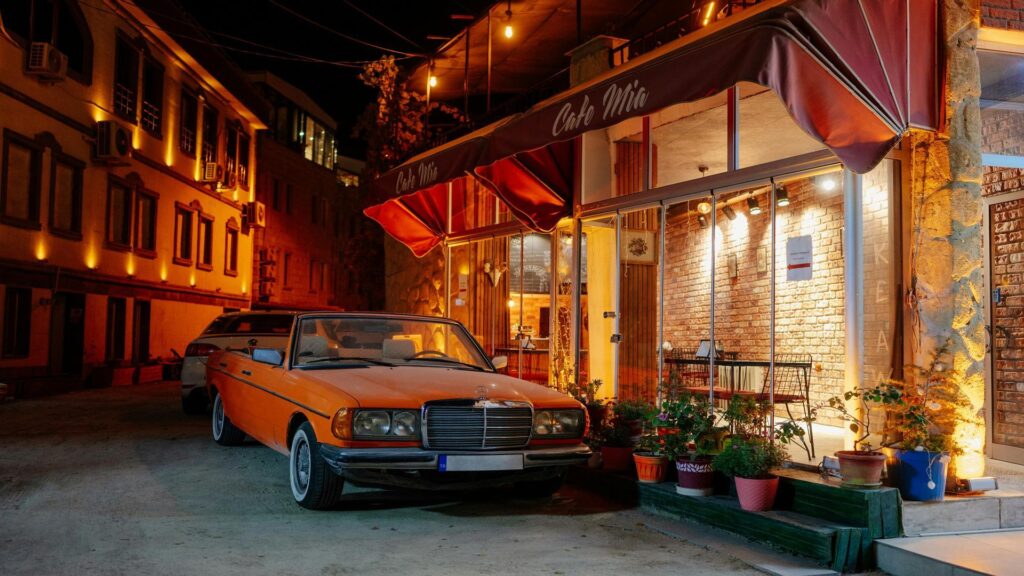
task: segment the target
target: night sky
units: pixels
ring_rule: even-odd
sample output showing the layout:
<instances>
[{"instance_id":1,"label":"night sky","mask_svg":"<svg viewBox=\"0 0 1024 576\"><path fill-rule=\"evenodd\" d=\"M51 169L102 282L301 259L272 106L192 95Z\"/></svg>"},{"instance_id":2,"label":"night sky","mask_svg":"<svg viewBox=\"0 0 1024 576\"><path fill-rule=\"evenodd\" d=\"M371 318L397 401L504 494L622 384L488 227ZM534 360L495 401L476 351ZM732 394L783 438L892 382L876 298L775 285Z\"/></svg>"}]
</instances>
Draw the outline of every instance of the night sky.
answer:
<instances>
[{"instance_id":1,"label":"night sky","mask_svg":"<svg viewBox=\"0 0 1024 576\"><path fill-rule=\"evenodd\" d=\"M210 34L214 42L223 45L225 54L245 70L269 70L303 90L338 121L340 153L348 155L362 156L362 145L350 139L351 127L374 94L358 80L359 67L307 61L313 59L334 62L356 62L380 57L385 52L358 43L342 35L397 51L417 54L435 50L443 41L425 39L429 35L452 36L466 24L450 19L451 14L483 15L490 0L177 0ZM318 23L321 27L292 14L290 10ZM413 64L420 60L405 57L404 63ZM378 20L399 34L394 33L372 19Z\"/></svg>"}]
</instances>

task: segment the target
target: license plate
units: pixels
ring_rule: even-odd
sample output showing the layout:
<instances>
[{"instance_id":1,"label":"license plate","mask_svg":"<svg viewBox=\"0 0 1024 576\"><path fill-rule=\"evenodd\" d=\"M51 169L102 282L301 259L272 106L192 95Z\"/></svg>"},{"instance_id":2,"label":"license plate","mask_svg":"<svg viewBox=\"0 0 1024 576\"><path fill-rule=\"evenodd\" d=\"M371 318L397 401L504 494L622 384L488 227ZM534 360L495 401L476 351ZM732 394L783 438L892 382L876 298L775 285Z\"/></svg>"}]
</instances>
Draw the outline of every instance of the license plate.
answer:
<instances>
[{"instance_id":1,"label":"license plate","mask_svg":"<svg viewBox=\"0 0 1024 576\"><path fill-rule=\"evenodd\" d=\"M509 455L439 455L438 460L438 470L442 472L494 471L517 470L523 470L523 456L519 453Z\"/></svg>"}]
</instances>

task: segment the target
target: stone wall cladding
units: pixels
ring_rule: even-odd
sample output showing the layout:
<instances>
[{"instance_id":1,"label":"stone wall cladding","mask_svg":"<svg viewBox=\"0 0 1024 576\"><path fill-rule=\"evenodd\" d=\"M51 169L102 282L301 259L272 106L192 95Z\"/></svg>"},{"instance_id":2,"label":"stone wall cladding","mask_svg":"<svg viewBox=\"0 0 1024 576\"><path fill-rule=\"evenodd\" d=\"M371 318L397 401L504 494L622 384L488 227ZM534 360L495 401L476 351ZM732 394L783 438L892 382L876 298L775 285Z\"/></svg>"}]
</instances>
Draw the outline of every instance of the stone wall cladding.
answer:
<instances>
[{"instance_id":1,"label":"stone wall cladding","mask_svg":"<svg viewBox=\"0 0 1024 576\"><path fill-rule=\"evenodd\" d=\"M385 299L387 312L417 314L431 316L445 316L444 280L445 266L444 248L440 245L421 258L417 258L408 248L389 236L385 238Z\"/></svg>"}]
</instances>

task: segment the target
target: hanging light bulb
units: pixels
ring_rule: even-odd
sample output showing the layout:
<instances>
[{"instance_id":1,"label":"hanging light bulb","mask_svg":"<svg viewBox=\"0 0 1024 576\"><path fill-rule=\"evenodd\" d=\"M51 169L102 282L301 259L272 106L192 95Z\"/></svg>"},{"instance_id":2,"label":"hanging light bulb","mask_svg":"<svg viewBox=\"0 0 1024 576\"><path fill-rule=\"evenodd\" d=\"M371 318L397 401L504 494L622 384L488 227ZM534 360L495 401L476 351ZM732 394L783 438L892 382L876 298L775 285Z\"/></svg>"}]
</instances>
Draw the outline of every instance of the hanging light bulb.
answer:
<instances>
[{"instance_id":1,"label":"hanging light bulb","mask_svg":"<svg viewBox=\"0 0 1024 576\"><path fill-rule=\"evenodd\" d=\"M788 206L790 202L786 188L779 186L776 191L776 200L777 206L782 207Z\"/></svg>"},{"instance_id":2,"label":"hanging light bulb","mask_svg":"<svg viewBox=\"0 0 1024 576\"><path fill-rule=\"evenodd\" d=\"M428 83L431 88L433 88L437 86L437 77L432 74L429 75Z\"/></svg>"},{"instance_id":3,"label":"hanging light bulb","mask_svg":"<svg viewBox=\"0 0 1024 576\"><path fill-rule=\"evenodd\" d=\"M507 20L506 24L504 28L504 36L508 39L512 38L514 33L513 28L511 24L512 15L511 6L511 0L509 0L507 6L506 13Z\"/></svg>"},{"instance_id":4,"label":"hanging light bulb","mask_svg":"<svg viewBox=\"0 0 1024 576\"><path fill-rule=\"evenodd\" d=\"M712 21L715 12L716 4L716 0L711 0L706 2L702 8L701 25L706 26Z\"/></svg>"},{"instance_id":5,"label":"hanging light bulb","mask_svg":"<svg viewBox=\"0 0 1024 576\"><path fill-rule=\"evenodd\" d=\"M701 201L697 206L698 212L705 215L710 213L712 208L710 203L706 201Z\"/></svg>"},{"instance_id":6,"label":"hanging light bulb","mask_svg":"<svg viewBox=\"0 0 1024 576\"><path fill-rule=\"evenodd\" d=\"M749 197L747 200L748 210L749 214L754 216L762 214L762 209L759 205L757 199L753 197Z\"/></svg>"}]
</instances>

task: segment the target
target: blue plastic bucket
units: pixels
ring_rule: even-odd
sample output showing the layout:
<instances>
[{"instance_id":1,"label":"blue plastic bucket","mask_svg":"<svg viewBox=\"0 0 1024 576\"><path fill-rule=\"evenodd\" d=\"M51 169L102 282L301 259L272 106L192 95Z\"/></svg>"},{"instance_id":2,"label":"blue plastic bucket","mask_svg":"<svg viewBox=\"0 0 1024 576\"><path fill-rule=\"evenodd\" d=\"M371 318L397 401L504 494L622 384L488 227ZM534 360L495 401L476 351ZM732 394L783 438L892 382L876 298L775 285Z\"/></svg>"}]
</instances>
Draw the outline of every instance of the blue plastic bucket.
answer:
<instances>
[{"instance_id":1,"label":"blue plastic bucket","mask_svg":"<svg viewBox=\"0 0 1024 576\"><path fill-rule=\"evenodd\" d=\"M942 501L944 496L947 470L950 458L947 454L924 451L900 450L898 456L900 461L899 488L901 495L905 500L918 501Z\"/></svg>"}]
</instances>

